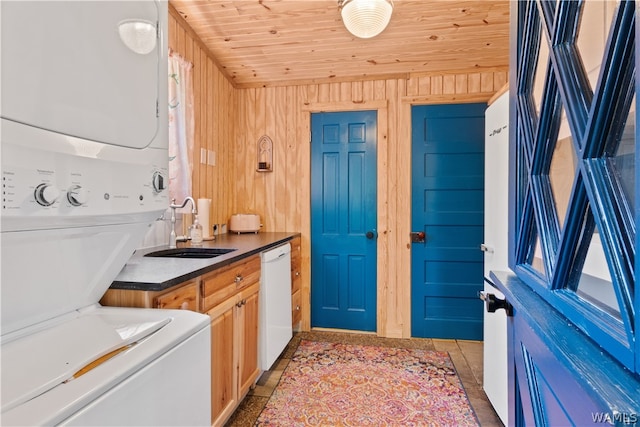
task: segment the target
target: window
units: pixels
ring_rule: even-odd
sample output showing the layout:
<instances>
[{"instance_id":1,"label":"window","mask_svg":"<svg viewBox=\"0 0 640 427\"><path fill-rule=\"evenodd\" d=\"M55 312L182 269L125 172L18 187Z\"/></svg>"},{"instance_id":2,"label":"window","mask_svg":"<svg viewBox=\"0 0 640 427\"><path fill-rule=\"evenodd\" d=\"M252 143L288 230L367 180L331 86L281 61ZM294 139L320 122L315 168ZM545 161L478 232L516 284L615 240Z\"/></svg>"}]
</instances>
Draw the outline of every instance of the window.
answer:
<instances>
[{"instance_id":1,"label":"window","mask_svg":"<svg viewBox=\"0 0 640 427\"><path fill-rule=\"evenodd\" d=\"M635 317L639 299L635 294L635 261L636 241L635 202L636 183L635 70L635 2L631 1L528 1L525 7L518 7L517 65L515 91L516 126L512 126L512 139L515 143L511 165L516 184L511 196L514 204L511 220L513 241L511 267L520 278L627 367L635 371L640 370L640 357L635 338L638 322Z\"/></svg>"}]
</instances>

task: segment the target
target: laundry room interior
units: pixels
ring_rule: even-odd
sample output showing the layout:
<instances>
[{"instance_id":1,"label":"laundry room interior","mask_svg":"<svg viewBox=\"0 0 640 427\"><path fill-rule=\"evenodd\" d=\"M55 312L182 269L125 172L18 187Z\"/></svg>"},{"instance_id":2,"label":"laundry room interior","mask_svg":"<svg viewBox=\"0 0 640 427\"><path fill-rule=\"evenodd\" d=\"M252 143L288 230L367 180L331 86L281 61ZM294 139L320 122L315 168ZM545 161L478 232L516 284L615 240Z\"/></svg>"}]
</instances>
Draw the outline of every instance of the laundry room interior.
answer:
<instances>
[{"instance_id":1,"label":"laundry room interior","mask_svg":"<svg viewBox=\"0 0 640 427\"><path fill-rule=\"evenodd\" d=\"M172 0L45 2L28 1L0 3L2 104L1 347L2 425L408 425L538 425L635 424L640 410L640 296L635 285L639 185L636 168L636 1L382 0Z\"/></svg>"}]
</instances>

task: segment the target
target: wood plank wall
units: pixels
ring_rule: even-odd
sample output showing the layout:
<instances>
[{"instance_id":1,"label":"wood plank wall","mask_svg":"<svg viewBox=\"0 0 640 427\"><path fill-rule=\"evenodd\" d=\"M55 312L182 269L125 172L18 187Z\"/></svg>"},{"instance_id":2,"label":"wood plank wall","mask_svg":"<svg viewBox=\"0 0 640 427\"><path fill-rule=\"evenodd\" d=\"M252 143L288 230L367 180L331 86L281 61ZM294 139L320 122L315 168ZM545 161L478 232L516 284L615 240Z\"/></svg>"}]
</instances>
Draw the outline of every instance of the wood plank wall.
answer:
<instances>
[{"instance_id":1,"label":"wood plank wall","mask_svg":"<svg viewBox=\"0 0 640 427\"><path fill-rule=\"evenodd\" d=\"M392 79L239 89L235 89L219 70L214 59L179 14L170 5L169 46L194 64L196 127L193 197L207 197L213 199L211 223L226 223L232 213L260 213L264 231L293 231L302 233L302 328L309 329L310 322L310 113L319 111L378 110L378 335L390 337L410 337L410 229L411 183L410 166L411 144L411 104L486 102L507 83L507 69L465 73L414 74L407 79ZM257 172L257 140L267 134L274 142L273 172ZM200 165L200 148L216 151L216 166Z\"/></svg>"},{"instance_id":2,"label":"wood plank wall","mask_svg":"<svg viewBox=\"0 0 640 427\"><path fill-rule=\"evenodd\" d=\"M234 126L233 119L236 115L236 92L232 85L220 71L213 57L173 6L169 5L168 34L169 48L193 64L194 108L195 118L194 165L192 177L193 183L192 195L194 199L201 198L212 198L212 206L209 220L211 225L225 223L233 211L234 145ZM206 163L210 151L215 158L215 166ZM203 163L201 163L201 149L208 150ZM184 227L188 226L191 218L185 218Z\"/></svg>"},{"instance_id":3,"label":"wood plank wall","mask_svg":"<svg viewBox=\"0 0 640 427\"><path fill-rule=\"evenodd\" d=\"M302 298L303 329L309 328L310 262L310 113L318 111L339 111L373 109L378 111L378 335L392 337L410 337L410 233L411 179L410 170L411 140L411 105L418 104L464 102L487 102L495 92L504 86L507 80L507 69L479 73L416 75L406 79L396 79L316 84L296 86L239 89L236 123L236 177L234 205L239 212L257 213L261 215L265 231L300 231L302 235ZM274 141L274 170L270 173L256 172L258 138L266 134Z\"/></svg>"}]
</instances>

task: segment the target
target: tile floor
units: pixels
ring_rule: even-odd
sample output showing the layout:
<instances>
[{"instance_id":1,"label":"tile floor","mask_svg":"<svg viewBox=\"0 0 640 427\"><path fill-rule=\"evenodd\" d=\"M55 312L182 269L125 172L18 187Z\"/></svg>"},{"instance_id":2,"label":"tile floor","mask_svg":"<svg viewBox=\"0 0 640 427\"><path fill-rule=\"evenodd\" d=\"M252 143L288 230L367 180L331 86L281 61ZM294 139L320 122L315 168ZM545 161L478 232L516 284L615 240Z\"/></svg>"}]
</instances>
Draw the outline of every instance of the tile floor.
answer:
<instances>
[{"instance_id":1,"label":"tile floor","mask_svg":"<svg viewBox=\"0 0 640 427\"><path fill-rule=\"evenodd\" d=\"M503 426L488 400L482 388L483 374L483 343L479 341L447 340L433 339L400 339L382 338L369 334L362 334L320 331L295 333L293 338L271 370L263 373L253 390L251 390L228 421L225 427L239 427L252 426L272 393L296 348L301 339L308 339L355 344L416 348L445 351L449 353L469 398L471 404L482 426Z\"/></svg>"}]
</instances>

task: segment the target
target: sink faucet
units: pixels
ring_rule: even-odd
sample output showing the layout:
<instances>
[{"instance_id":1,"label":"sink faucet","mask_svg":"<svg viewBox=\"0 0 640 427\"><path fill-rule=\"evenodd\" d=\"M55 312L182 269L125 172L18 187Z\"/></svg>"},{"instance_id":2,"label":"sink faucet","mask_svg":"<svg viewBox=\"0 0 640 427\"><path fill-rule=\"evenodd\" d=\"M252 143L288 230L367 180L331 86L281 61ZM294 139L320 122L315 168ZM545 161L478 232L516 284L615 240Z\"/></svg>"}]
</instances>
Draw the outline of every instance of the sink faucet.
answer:
<instances>
[{"instance_id":1,"label":"sink faucet","mask_svg":"<svg viewBox=\"0 0 640 427\"><path fill-rule=\"evenodd\" d=\"M193 198L188 196L184 200L181 205L176 204L176 200L172 198L170 206L171 210L171 216L170 220L171 224L171 229L169 243L169 248L173 249L177 247L177 239L175 230L176 216L176 209L184 208L189 200L192 206L192 213L197 215L196 205Z\"/></svg>"}]
</instances>

